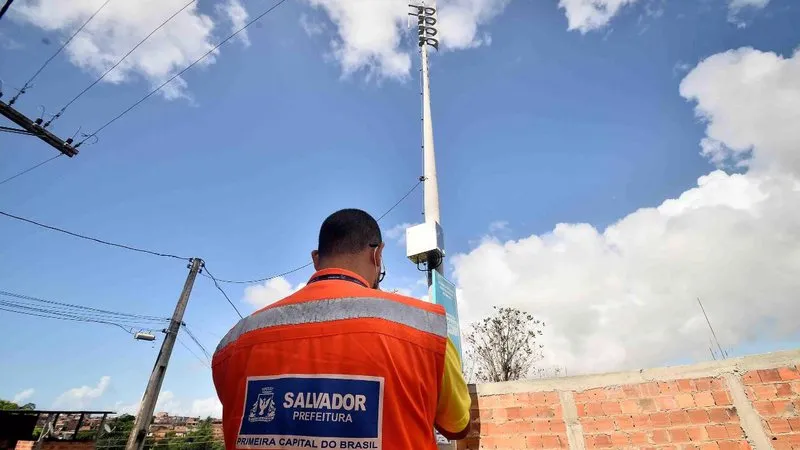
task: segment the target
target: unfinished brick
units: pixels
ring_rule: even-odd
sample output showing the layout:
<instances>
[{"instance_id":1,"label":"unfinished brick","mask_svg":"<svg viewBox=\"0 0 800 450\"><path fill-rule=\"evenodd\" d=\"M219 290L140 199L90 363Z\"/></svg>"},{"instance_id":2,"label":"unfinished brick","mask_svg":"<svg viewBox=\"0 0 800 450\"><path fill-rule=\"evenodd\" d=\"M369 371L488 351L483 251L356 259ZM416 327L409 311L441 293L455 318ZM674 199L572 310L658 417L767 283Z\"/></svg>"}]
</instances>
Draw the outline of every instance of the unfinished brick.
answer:
<instances>
[{"instance_id":1,"label":"unfinished brick","mask_svg":"<svg viewBox=\"0 0 800 450\"><path fill-rule=\"evenodd\" d=\"M670 437L670 441L674 443L681 443L690 441L689 434L685 428L673 428L668 431Z\"/></svg>"},{"instance_id":2,"label":"unfinished brick","mask_svg":"<svg viewBox=\"0 0 800 450\"><path fill-rule=\"evenodd\" d=\"M668 396L660 397L655 399L658 409L662 411L668 411L673 410L678 408L678 404L674 397Z\"/></svg>"},{"instance_id":3,"label":"unfinished brick","mask_svg":"<svg viewBox=\"0 0 800 450\"><path fill-rule=\"evenodd\" d=\"M708 422L709 418L708 413L704 410L699 410L695 409L687 411L691 423L696 424L703 424Z\"/></svg>"},{"instance_id":4,"label":"unfinished brick","mask_svg":"<svg viewBox=\"0 0 800 450\"><path fill-rule=\"evenodd\" d=\"M793 393L790 383L779 383L774 385L775 387L777 397L792 397Z\"/></svg>"},{"instance_id":5,"label":"unfinished brick","mask_svg":"<svg viewBox=\"0 0 800 450\"><path fill-rule=\"evenodd\" d=\"M638 413L640 409L637 401L633 400L624 400L620 402L620 406L622 413L631 414Z\"/></svg>"},{"instance_id":6,"label":"unfinished brick","mask_svg":"<svg viewBox=\"0 0 800 450\"><path fill-rule=\"evenodd\" d=\"M693 394L687 393L681 393L675 397L679 407L685 409L691 408L695 406L695 402Z\"/></svg>"},{"instance_id":7,"label":"unfinished brick","mask_svg":"<svg viewBox=\"0 0 800 450\"><path fill-rule=\"evenodd\" d=\"M780 378L785 381L796 380L800 380L800 371L795 367L785 367L783 368L779 368L778 371Z\"/></svg>"},{"instance_id":8,"label":"unfinished brick","mask_svg":"<svg viewBox=\"0 0 800 450\"><path fill-rule=\"evenodd\" d=\"M705 427L705 430L709 438L714 440L725 439L728 437L727 428L723 425L710 425Z\"/></svg>"},{"instance_id":9,"label":"unfinished brick","mask_svg":"<svg viewBox=\"0 0 800 450\"><path fill-rule=\"evenodd\" d=\"M621 414L622 412L619 402L603 402L601 405L603 413L606 415L614 415Z\"/></svg>"},{"instance_id":10,"label":"unfinished brick","mask_svg":"<svg viewBox=\"0 0 800 450\"><path fill-rule=\"evenodd\" d=\"M709 407L715 405L714 398L710 392L701 392L694 394L694 401L698 407Z\"/></svg>"},{"instance_id":11,"label":"unfinished brick","mask_svg":"<svg viewBox=\"0 0 800 450\"><path fill-rule=\"evenodd\" d=\"M687 411L673 411L669 413L669 418L670 422L673 426L676 425L685 425L691 422L690 421Z\"/></svg>"},{"instance_id":12,"label":"unfinished brick","mask_svg":"<svg viewBox=\"0 0 800 450\"><path fill-rule=\"evenodd\" d=\"M761 381L757 371L753 370L753 371L744 372L746 373L742 376L742 380L745 385L748 385L759 384Z\"/></svg>"},{"instance_id":13,"label":"unfinished brick","mask_svg":"<svg viewBox=\"0 0 800 450\"><path fill-rule=\"evenodd\" d=\"M686 429L689 436L690 440L694 442L698 442L706 440L708 437L704 427L691 427Z\"/></svg>"},{"instance_id":14,"label":"unfinished brick","mask_svg":"<svg viewBox=\"0 0 800 450\"><path fill-rule=\"evenodd\" d=\"M712 394L713 399L716 405L721 406L728 405L732 404L732 400L728 392L724 391L713 391Z\"/></svg>"},{"instance_id":15,"label":"unfinished brick","mask_svg":"<svg viewBox=\"0 0 800 450\"><path fill-rule=\"evenodd\" d=\"M774 434L779 434L788 433L792 431L788 420L780 418L771 418L767 420L770 431Z\"/></svg>"},{"instance_id":16,"label":"unfinished brick","mask_svg":"<svg viewBox=\"0 0 800 450\"><path fill-rule=\"evenodd\" d=\"M653 427L667 427L670 425L669 416L665 413L659 413L650 414L650 421Z\"/></svg>"},{"instance_id":17,"label":"unfinished brick","mask_svg":"<svg viewBox=\"0 0 800 450\"><path fill-rule=\"evenodd\" d=\"M762 370L758 370L758 374L761 381L766 383L771 382L776 382L781 381L780 375L777 369L766 369Z\"/></svg>"},{"instance_id":18,"label":"unfinished brick","mask_svg":"<svg viewBox=\"0 0 800 450\"><path fill-rule=\"evenodd\" d=\"M651 432L651 438L654 444L665 444L669 442L669 439L667 431L662 429L656 429Z\"/></svg>"}]
</instances>

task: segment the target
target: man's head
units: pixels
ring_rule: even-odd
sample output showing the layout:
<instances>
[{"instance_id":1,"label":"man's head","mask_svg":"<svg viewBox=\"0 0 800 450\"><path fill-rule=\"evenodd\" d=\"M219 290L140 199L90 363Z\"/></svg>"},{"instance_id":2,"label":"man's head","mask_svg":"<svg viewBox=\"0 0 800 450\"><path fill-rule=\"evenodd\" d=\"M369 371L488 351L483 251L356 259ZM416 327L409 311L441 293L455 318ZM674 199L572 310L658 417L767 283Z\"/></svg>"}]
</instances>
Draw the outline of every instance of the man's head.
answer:
<instances>
[{"instance_id":1,"label":"man's head","mask_svg":"<svg viewBox=\"0 0 800 450\"><path fill-rule=\"evenodd\" d=\"M339 268L349 270L358 274L367 280L370 285L377 289L381 276L383 242L379 226L376 220L366 212L356 209L343 209L332 214L323 223L320 229L318 248L312 252L312 257L316 271L327 268Z\"/></svg>"}]
</instances>

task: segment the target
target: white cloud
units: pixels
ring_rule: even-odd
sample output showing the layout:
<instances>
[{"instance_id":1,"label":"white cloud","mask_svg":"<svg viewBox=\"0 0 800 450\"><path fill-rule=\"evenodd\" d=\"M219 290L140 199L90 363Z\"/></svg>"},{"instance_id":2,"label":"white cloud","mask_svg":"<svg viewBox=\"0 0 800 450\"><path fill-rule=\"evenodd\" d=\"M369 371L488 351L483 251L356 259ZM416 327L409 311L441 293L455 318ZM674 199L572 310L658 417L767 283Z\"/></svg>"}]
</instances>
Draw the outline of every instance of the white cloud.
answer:
<instances>
[{"instance_id":1,"label":"white cloud","mask_svg":"<svg viewBox=\"0 0 800 450\"><path fill-rule=\"evenodd\" d=\"M339 63L345 76L364 70L368 77L398 79L404 79L409 76L412 49L416 49L416 28L408 28L408 2L346 0L307 0L312 6L325 12L337 30L337 35L330 43L331 54ZM443 49L458 50L491 43L490 36L480 28L501 12L510 0L440 0L438 4L439 30Z\"/></svg>"},{"instance_id":2,"label":"white cloud","mask_svg":"<svg viewBox=\"0 0 800 450\"><path fill-rule=\"evenodd\" d=\"M406 229L414 226L417 224L409 223L401 223L383 232L387 238L395 241L399 244L404 244L406 237Z\"/></svg>"},{"instance_id":3,"label":"white cloud","mask_svg":"<svg viewBox=\"0 0 800 450\"><path fill-rule=\"evenodd\" d=\"M70 389L57 397L54 403L54 407L58 408L81 409L91 405L95 400L103 396L110 384L111 378L108 376L102 376L96 386L92 387L86 385L79 387Z\"/></svg>"},{"instance_id":4,"label":"white cloud","mask_svg":"<svg viewBox=\"0 0 800 450\"><path fill-rule=\"evenodd\" d=\"M796 52L791 58L785 58L774 53L757 51L750 48L741 48L712 56L701 62L696 69L687 75L680 85L680 94L688 99L699 101L695 111L700 118L707 121L706 138L702 144L702 152L718 164L727 161L745 164L756 170L788 170L800 175L800 153L797 146L800 139L800 84L800 52Z\"/></svg>"},{"instance_id":5,"label":"white cloud","mask_svg":"<svg viewBox=\"0 0 800 450\"><path fill-rule=\"evenodd\" d=\"M226 0L225 2L217 5L217 10L225 15L230 22L231 33L243 28L247 24L249 17L248 13L239 0ZM246 30L243 30L235 37L246 47L250 46L250 40Z\"/></svg>"},{"instance_id":6,"label":"white cloud","mask_svg":"<svg viewBox=\"0 0 800 450\"><path fill-rule=\"evenodd\" d=\"M750 49L742 49L711 56L692 70L681 83L681 95L696 103L697 114L708 124L703 149L714 160L734 158L750 167L745 174L730 174L717 170L699 178L696 186L654 208L641 208L601 231L588 224L558 224L551 232L505 243L489 237L471 252L454 257L455 275L458 284L462 325L487 315L492 305L511 305L529 311L545 321L545 366L566 366L570 374L652 366L682 358L707 358L709 332L695 299L701 298L723 345L730 348L753 340L787 338L796 333L796 318L800 313L800 305L795 298L800 285L800 208L800 147L800 120L800 53L788 59ZM709 151L708 139L717 144Z\"/></svg>"},{"instance_id":7,"label":"white cloud","mask_svg":"<svg viewBox=\"0 0 800 450\"><path fill-rule=\"evenodd\" d=\"M25 403L32 397L36 389L30 388L22 391L14 395L12 402L21 405Z\"/></svg>"},{"instance_id":8,"label":"white cloud","mask_svg":"<svg viewBox=\"0 0 800 450\"><path fill-rule=\"evenodd\" d=\"M749 7L760 9L765 8L769 4L770 0L729 0L729 9L734 13L744 8Z\"/></svg>"},{"instance_id":9,"label":"white cloud","mask_svg":"<svg viewBox=\"0 0 800 450\"><path fill-rule=\"evenodd\" d=\"M489 224L489 232L492 234L508 231L508 228L509 222L505 221L496 221Z\"/></svg>"},{"instance_id":10,"label":"white cloud","mask_svg":"<svg viewBox=\"0 0 800 450\"><path fill-rule=\"evenodd\" d=\"M559 7L564 9L568 20L568 30L577 30L584 34L590 31L597 30L605 27L616 14L625 6L635 3L638 0L559 0Z\"/></svg>"},{"instance_id":11,"label":"white cloud","mask_svg":"<svg viewBox=\"0 0 800 450\"><path fill-rule=\"evenodd\" d=\"M295 292L305 286L305 282L293 287L290 282L283 277L277 277L260 284L249 286L245 289L245 301L251 305L256 309L260 309L281 299Z\"/></svg>"},{"instance_id":12,"label":"white cloud","mask_svg":"<svg viewBox=\"0 0 800 450\"><path fill-rule=\"evenodd\" d=\"M185 0L143 0L134 2L118 1L109 3L64 50L73 64L96 76L108 69L143 38L174 13L185 5ZM107 82L118 83L142 79L154 86L159 85L183 68L213 48L212 32L216 23L211 17L200 13L195 2L178 14L166 25L155 33L103 80ZM13 17L48 31L60 33L65 36L81 24L98 9L104 0L34 0L15 5ZM180 77L161 90L165 98L170 99L188 96L186 82ZM246 19L247 14L237 0L228 0L223 10L235 26L237 22ZM213 63L218 52L214 52L198 64L208 65Z\"/></svg>"},{"instance_id":13,"label":"white cloud","mask_svg":"<svg viewBox=\"0 0 800 450\"><path fill-rule=\"evenodd\" d=\"M299 22L301 26L307 35L311 36L315 36L320 35L326 31L325 24L310 18L307 14L304 13L300 15Z\"/></svg>"}]
</instances>

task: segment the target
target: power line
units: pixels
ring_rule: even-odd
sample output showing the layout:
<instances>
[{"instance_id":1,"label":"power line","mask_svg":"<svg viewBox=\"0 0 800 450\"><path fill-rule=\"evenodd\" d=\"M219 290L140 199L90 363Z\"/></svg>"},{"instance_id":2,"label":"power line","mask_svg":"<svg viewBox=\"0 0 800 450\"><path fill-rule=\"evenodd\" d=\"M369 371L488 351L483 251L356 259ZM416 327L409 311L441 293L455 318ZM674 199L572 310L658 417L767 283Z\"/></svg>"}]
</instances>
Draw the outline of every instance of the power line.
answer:
<instances>
[{"instance_id":1,"label":"power line","mask_svg":"<svg viewBox=\"0 0 800 450\"><path fill-rule=\"evenodd\" d=\"M14 104L18 97L29 87L31 87L30 83L44 70L47 66L84 28L111 0L106 0L77 30L70 36L50 58L46 60L42 66L26 81L20 92L11 99L9 104Z\"/></svg>"},{"instance_id":2,"label":"power line","mask_svg":"<svg viewBox=\"0 0 800 450\"><path fill-rule=\"evenodd\" d=\"M36 221L0 211L0 215L35 225L43 228L62 233L82 239L106 245L155 256L171 258L190 261L190 258L139 248L87 236L69 231L56 227L44 224Z\"/></svg>"},{"instance_id":3,"label":"power line","mask_svg":"<svg viewBox=\"0 0 800 450\"><path fill-rule=\"evenodd\" d=\"M222 289L217 280L213 275L208 269L207 266L204 266L206 272L213 282L218 291L222 294L240 318L243 318L242 314L230 299L226 292Z\"/></svg>"},{"instance_id":4,"label":"power line","mask_svg":"<svg viewBox=\"0 0 800 450\"><path fill-rule=\"evenodd\" d=\"M14 134L33 135L35 133L32 133L26 130L19 128L15 128L3 126L0 126L0 132L4 132L12 134Z\"/></svg>"},{"instance_id":5,"label":"power line","mask_svg":"<svg viewBox=\"0 0 800 450\"><path fill-rule=\"evenodd\" d=\"M206 357L210 360L212 357L211 355L198 339L191 331L185 323L182 323L183 327L187 334L190 338L201 350Z\"/></svg>"},{"instance_id":6,"label":"power line","mask_svg":"<svg viewBox=\"0 0 800 450\"><path fill-rule=\"evenodd\" d=\"M218 283L237 284L249 284L258 283L271 280L277 278L291 274L299 271L303 269L312 265L314 263L310 262L300 266L292 269L285 272L270 276L262 278L250 280L237 280L215 279ZM213 278L210 276L205 274L201 274L209 278Z\"/></svg>"},{"instance_id":7,"label":"power line","mask_svg":"<svg viewBox=\"0 0 800 450\"><path fill-rule=\"evenodd\" d=\"M208 362L208 361L203 359L199 356L190 348L186 345L180 337L179 336L177 340L180 345L181 345L188 351L200 362L205 366L210 369L211 368Z\"/></svg>"},{"instance_id":8,"label":"power line","mask_svg":"<svg viewBox=\"0 0 800 450\"><path fill-rule=\"evenodd\" d=\"M215 46L203 55L186 67L174 75L116 116L104 124L77 144L76 148L85 142L91 137L95 136L104 129L122 117L143 102L174 80L193 67L202 60L214 52L227 42L254 23L262 18L286 2L288 0L280 0L262 13L251 20L227 37L221 41Z\"/></svg>"},{"instance_id":9,"label":"power line","mask_svg":"<svg viewBox=\"0 0 800 450\"><path fill-rule=\"evenodd\" d=\"M33 166L5 179L0 181L0 185L4 184L35 169L48 163L64 155L60 153L53 157L47 159Z\"/></svg>"},{"instance_id":10,"label":"power line","mask_svg":"<svg viewBox=\"0 0 800 450\"><path fill-rule=\"evenodd\" d=\"M213 278L216 283L239 284L251 284L263 282L295 273L312 265L314 262L309 262L305 264L281 273L256 279L244 280L234 280ZM416 184L386 211L382 215L378 217L377 221L381 221L415 191L424 181L424 177L420 177ZM206 275L201 273L201 274L210 278L210 274Z\"/></svg>"},{"instance_id":11,"label":"power line","mask_svg":"<svg viewBox=\"0 0 800 450\"><path fill-rule=\"evenodd\" d=\"M169 321L169 318L131 313L113 311L91 307L44 299L26 295L0 290L0 296L4 296L41 303L79 310L89 313L108 315L141 320L154 321Z\"/></svg>"},{"instance_id":12,"label":"power line","mask_svg":"<svg viewBox=\"0 0 800 450\"><path fill-rule=\"evenodd\" d=\"M131 54L154 34L180 13L198 0L191 0L165 20L157 27L141 40L113 65L102 74L62 107L56 115L49 121L44 124L44 127L49 126L52 122L60 117L66 110L72 104L101 81L112 71L117 67Z\"/></svg>"},{"instance_id":13,"label":"power line","mask_svg":"<svg viewBox=\"0 0 800 450\"><path fill-rule=\"evenodd\" d=\"M401 203L417 189L421 185L425 179L424 177L420 177L419 181L402 197L391 207L376 220L379 221L386 217L390 213Z\"/></svg>"}]
</instances>

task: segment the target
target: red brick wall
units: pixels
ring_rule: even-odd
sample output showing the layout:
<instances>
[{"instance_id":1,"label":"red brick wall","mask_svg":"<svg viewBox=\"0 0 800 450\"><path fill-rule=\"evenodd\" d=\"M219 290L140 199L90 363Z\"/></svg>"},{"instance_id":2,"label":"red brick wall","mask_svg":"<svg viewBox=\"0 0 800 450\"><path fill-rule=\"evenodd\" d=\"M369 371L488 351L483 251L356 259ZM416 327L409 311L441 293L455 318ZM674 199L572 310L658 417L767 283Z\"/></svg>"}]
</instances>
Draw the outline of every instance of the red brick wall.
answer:
<instances>
[{"instance_id":1,"label":"red brick wall","mask_svg":"<svg viewBox=\"0 0 800 450\"><path fill-rule=\"evenodd\" d=\"M746 372L742 377L748 399L753 405L762 420L762 425L772 442L774 449L800 449L800 367L795 366L775 369L753 370Z\"/></svg>"},{"instance_id":2,"label":"red brick wall","mask_svg":"<svg viewBox=\"0 0 800 450\"><path fill-rule=\"evenodd\" d=\"M463 448L473 449L478 448L567 448L566 429L562 414L562 409L557 392L534 392L489 396L473 402L472 417L474 425L472 434L463 443Z\"/></svg>"},{"instance_id":3,"label":"red brick wall","mask_svg":"<svg viewBox=\"0 0 800 450\"><path fill-rule=\"evenodd\" d=\"M502 449L569 448L575 450L618 448L634 448L688 450L800 449L800 364L800 350L676 368L653 369L640 372L481 385L474 387L472 411L473 428L469 436L457 445L459 449Z\"/></svg>"},{"instance_id":4,"label":"red brick wall","mask_svg":"<svg viewBox=\"0 0 800 450\"><path fill-rule=\"evenodd\" d=\"M699 378L625 385L616 387L598 388L575 393L574 397L587 449L635 446L639 447L677 445L685 449L749 449L738 416L723 380L716 378Z\"/></svg>"}]
</instances>

